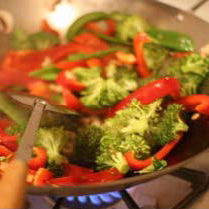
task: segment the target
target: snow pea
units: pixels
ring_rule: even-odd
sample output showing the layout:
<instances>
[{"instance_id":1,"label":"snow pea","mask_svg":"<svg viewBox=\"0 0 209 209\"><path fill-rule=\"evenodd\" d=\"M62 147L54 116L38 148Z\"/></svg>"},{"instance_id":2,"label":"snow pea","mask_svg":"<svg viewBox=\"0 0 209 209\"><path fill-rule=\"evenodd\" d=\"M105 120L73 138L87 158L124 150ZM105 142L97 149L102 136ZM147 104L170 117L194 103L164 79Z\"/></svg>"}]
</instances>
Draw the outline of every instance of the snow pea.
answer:
<instances>
[{"instance_id":1,"label":"snow pea","mask_svg":"<svg viewBox=\"0 0 209 209\"><path fill-rule=\"evenodd\" d=\"M29 75L30 76L38 78L49 81L54 80L55 80L55 79L60 71L59 69L52 65L49 65L47 66L37 70L33 71L30 72Z\"/></svg>"},{"instance_id":2,"label":"snow pea","mask_svg":"<svg viewBox=\"0 0 209 209\"><path fill-rule=\"evenodd\" d=\"M75 61L88 59L95 58L100 58L104 56L119 50L122 48L116 47L112 47L112 48L105 50L98 51L94 53L88 54L79 53L75 54L69 55L67 59L70 61Z\"/></svg>"},{"instance_id":3,"label":"snow pea","mask_svg":"<svg viewBox=\"0 0 209 209\"><path fill-rule=\"evenodd\" d=\"M151 29L146 30L146 32L152 41L170 49L178 51L193 51L194 49L194 45L192 39L188 35L178 32L166 30L154 28L149 28Z\"/></svg>"},{"instance_id":4,"label":"snow pea","mask_svg":"<svg viewBox=\"0 0 209 209\"><path fill-rule=\"evenodd\" d=\"M130 43L132 42L123 41L116 37L108 36L101 33L98 33L94 32L95 35L99 38L104 40L105 41L110 43L121 44L129 46L133 45Z\"/></svg>"},{"instance_id":5,"label":"snow pea","mask_svg":"<svg viewBox=\"0 0 209 209\"><path fill-rule=\"evenodd\" d=\"M66 36L67 40L69 41L82 30L82 27L87 23L91 21L95 21L107 18L109 15L107 13L103 12L92 12L87 14L86 14L82 16L75 21L74 21L72 25L68 28Z\"/></svg>"}]
</instances>

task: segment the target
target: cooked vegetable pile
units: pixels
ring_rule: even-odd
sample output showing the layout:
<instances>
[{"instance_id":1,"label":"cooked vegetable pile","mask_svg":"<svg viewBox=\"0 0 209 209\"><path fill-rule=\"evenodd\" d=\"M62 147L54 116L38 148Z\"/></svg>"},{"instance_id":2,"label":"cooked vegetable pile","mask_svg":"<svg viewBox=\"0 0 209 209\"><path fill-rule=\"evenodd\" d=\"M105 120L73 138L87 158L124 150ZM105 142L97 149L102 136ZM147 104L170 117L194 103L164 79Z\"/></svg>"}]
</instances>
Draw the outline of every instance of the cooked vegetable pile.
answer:
<instances>
[{"instance_id":1,"label":"cooked vegetable pile","mask_svg":"<svg viewBox=\"0 0 209 209\"><path fill-rule=\"evenodd\" d=\"M29 115L22 107L18 107L11 103L10 99L4 95L4 91L24 92L45 98L58 105L64 105L70 109L79 112L82 116L70 130L72 123L68 123L69 129L62 125L42 125L38 130L33 150L33 156L28 163L29 169L26 183L38 186L48 185L65 186L92 183L102 183L119 179L129 175L136 174L140 175L163 169L167 166L166 157L173 148L177 145L183 134L189 130L185 116L189 111L209 116L209 96L200 93L200 87L204 81L208 79L209 69L209 57L201 55L195 51L192 39L187 35L154 27L141 17L134 15L117 12L110 13L100 12L93 12L79 17L68 29L66 35L66 43L61 43L59 33L50 27L44 19L40 31L33 34L28 34L21 29L15 29L11 37L13 48L5 56L0 66L0 109L2 113L0 123L0 169L3 174L5 165L11 161L17 148L19 141L26 125Z\"/></svg>"}]
</instances>

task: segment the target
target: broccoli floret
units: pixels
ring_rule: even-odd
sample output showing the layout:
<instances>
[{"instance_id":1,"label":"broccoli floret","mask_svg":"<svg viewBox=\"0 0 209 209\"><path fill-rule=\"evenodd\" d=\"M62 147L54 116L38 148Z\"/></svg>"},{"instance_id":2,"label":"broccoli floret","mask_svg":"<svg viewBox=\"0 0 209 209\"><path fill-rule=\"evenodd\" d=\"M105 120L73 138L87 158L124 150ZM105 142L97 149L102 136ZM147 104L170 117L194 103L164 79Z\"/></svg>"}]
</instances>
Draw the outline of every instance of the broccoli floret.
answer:
<instances>
[{"instance_id":1,"label":"broccoli floret","mask_svg":"<svg viewBox=\"0 0 209 209\"><path fill-rule=\"evenodd\" d=\"M154 172L155 171L159 171L163 169L167 166L167 162L164 160L159 160L154 157L152 157L152 164L139 171L136 172L140 174L145 174Z\"/></svg>"},{"instance_id":2,"label":"broccoli floret","mask_svg":"<svg viewBox=\"0 0 209 209\"><path fill-rule=\"evenodd\" d=\"M103 169L107 167L112 167L117 168L118 171L122 174L124 174L128 172L130 168L129 167L122 153L120 152L116 152L114 153L109 153L109 155L104 154L98 155L96 163L97 162L99 164L98 169ZM103 162L102 164L100 163Z\"/></svg>"},{"instance_id":3,"label":"broccoli floret","mask_svg":"<svg viewBox=\"0 0 209 209\"><path fill-rule=\"evenodd\" d=\"M12 34L12 47L17 50L32 49L40 50L49 48L54 46L60 43L59 39L57 36L47 32L43 32L43 31L35 33L28 35L24 30L20 29L15 29L13 33Z\"/></svg>"},{"instance_id":4,"label":"broccoli floret","mask_svg":"<svg viewBox=\"0 0 209 209\"><path fill-rule=\"evenodd\" d=\"M42 50L52 47L60 43L60 41L58 37L58 36L55 35L47 32L41 31L42 32L37 32L30 35L29 36L28 38L31 43L32 43L33 47L33 49Z\"/></svg>"},{"instance_id":5,"label":"broccoli floret","mask_svg":"<svg viewBox=\"0 0 209 209\"><path fill-rule=\"evenodd\" d=\"M209 58L207 57L204 58L199 55L200 54L194 53L193 54L182 57L184 58L174 59L169 59L169 61L165 66L161 67L158 71L154 72L153 71L153 75L147 78L143 79L140 80L140 86L142 86L150 82L151 81L158 79L160 77L172 76L178 80L179 80L181 88L180 89L181 93L180 91L181 96L185 96L197 93L199 88L202 83L206 78L208 76L209 70Z\"/></svg>"},{"instance_id":6,"label":"broccoli floret","mask_svg":"<svg viewBox=\"0 0 209 209\"><path fill-rule=\"evenodd\" d=\"M86 85L86 88L80 93L81 97L80 99L84 106L92 108L100 108L114 105L116 103L123 98L128 95L129 91L132 91L136 89L138 84L137 81L137 75L135 71L131 69L125 67L117 68L115 64L109 64L106 70L107 75L105 79L101 77L101 68L95 67L97 68L89 68L91 69L83 68L76 68L72 70L72 74L82 83Z\"/></svg>"},{"instance_id":7,"label":"broccoli floret","mask_svg":"<svg viewBox=\"0 0 209 209\"><path fill-rule=\"evenodd\" d=\"M165 70L167 76L173 76L180 81L181 89L181 96L184 96L197 93L198 88L201 84L208 74L209 70L209 58L205 57L205 58L201 57L199 54L195 53L191 55L185 56L181 59L172 62Z\"/></svg>"},{"instance_id":8,"label":"broccoli floret","mask_svg":"<svg viewBox=\"0 0 209 209\"><path fill-rule=\"evenodd\" d=\"M99 67L87 68L81 67L78 67L74 68L71 72L73 75L74 76L78 79L78 81L86 85L89 85L93 83L99 79L101 75L101 68Z\"/></svg>"},{"instance_id":9,"label":"broccoli floret","mask_svg":"<svg viewBox=\"0 0 209 209\"><path fill-rule=\"evenodd\" d=\"M100 108L113 105L123 98L128 95L128 92L124 89L119 86L113 79L106 79L100 78L92 84L86 87L81 93L82 96L81 99L80 99L84 106L86 106L92 108Z\"/></svg>"},{"instance_id":10,"label":"broccoli floret","mask_svg":"<svg viewBox=\"0 0 209 209\"><path fill-rule=\"evenodd\" d=\"M106 72L106 76L109 78L115 79L113 80L124 89L129 92L134 91L138 86L138 76L136 71L133 67L133 65L129 65L117 66L116 63L112 62L110 62L107 66L105 70Z\"/></svg>"},{"instance_id":11,"label":"broccoli floret","mask_svg":"<svg viewBox=\"0 0 209 209\"><path fill-rule=\"evenodd\" d=\"M46 168L50 171L52 172L54 177L58 177L63 175L63 167L59 164L57 164L53 162L51 163L47 163L47 164Z\"/></svg>"},{"instance_id":12,"label":"broccoli floret","mask_svg":"<svg viewBox=\"0 0 209 209\"><path fill-rule=\"evenodd\" d=\"M99 150L100 151L96 161L99 168L103 168L111 166L110 160L119 152L124 153L130 150L134 151L136 158L143 159L147 157L151 154L151 147L147 139L146 135L149 134L150 129L150 125L154 119L158 115L157 111L160 110L160 105L162 101L158 100L148 105L141 105L138 101L133 99L128 107L122 110L118 111L114 117L105 120L103 127L105 131L103 137L101 138L101 142ZM117 168L121 166L120 162ZM116 162L111 162L114 164Z\"/></svg>"},{"instance_id":13,"label":"broccoli floret","mask_svg":"<svg viewBox=\"0 0 209 209\"><path fill-rule=\"evenodd\" d=\"M154 126L152 131L153 133L153 137L156 142L161 145L163 145L170 141L171 140L177 137L177 133L180 132L186 132L188 129L188 127L183 121L180 117L181 105L175 104L171 104L165 109L161 118L156 125L157 126Z\"/></svg>"},{"instance_id":14,"label":"broccoli floret","mask_svg":"<svg viewBox=\"0 0 209 209\"><path fill-rule=\"evenodd\" d=\"M37 133L35 144L37 146L39 146L45 148L47 153L47 162L50 164L60 164L63 162L64 158L60 153L63 147L69 138L66 132L63 127L53 127L49 128L40 128Z\"/></svg>"},{"instance_id":15,"label":"broccoli floret","mask_svg":"<svg viewBox=\"0 0 209 209\"><path fill-rule=\"evenodd\" d=\"M25 129L25 126L16 124L12 125L11 125L5 129L6 133L10 135L12 135L21 136L23 133Z\"/></svg>"},{"instance_id":16,"label":"broccoli floret","mask_svg":"<svg viewBox=\"0 0 209 209\"><path fill-rule=\"evenodd\" d=\"M139 32L140 32L144 31L150 27L148 23L142 18L136 15L128 15L128 16L123 18L122 20L118 22L116 29L116 33L117 37L124 41L127 41L131 39Z\"/></svg>"},{"instance_id":17,"label":"broccoli floret","mask_svg":"<svg viewBox=\"0 0 209 209\"><path fill-rule=\"evenodd\" d=\"M90 167L95 165L95 161L98 154L98 149L100 145L100 141L104 131L103 131L102 127L98 127L94 125L89 125L89 126L82 128L79 129L76 135L75 140L74 151L73 156L72 158L74 162Z\"/></svg>"},{"instance_id":18,"label":"broccoli floret","mask_svg":"<svg viewBox=\"0 0 209 209\"><path fill-rule=\"evenodd\" d=\"M158 70L163 64L168 57L169 55L169 50L157 44L152 43L148 43L144 45L144 49L143 53L145 61L149 69L153 72L157 73Z\"/></svg>"},{"instance_id":19,"label":"broccoli floret","mask_svg":"<svg viewBox=\"0 0 209 209\"><path fill-rule=\"evenodd\" d=\"M16 50L22 50L29 49L33 49L33 45L29 39L28 40L28 36L27 34L24 30L20 29L15 29L12 34L11 38L12 48Z\"/></svg>"}]
</instances>

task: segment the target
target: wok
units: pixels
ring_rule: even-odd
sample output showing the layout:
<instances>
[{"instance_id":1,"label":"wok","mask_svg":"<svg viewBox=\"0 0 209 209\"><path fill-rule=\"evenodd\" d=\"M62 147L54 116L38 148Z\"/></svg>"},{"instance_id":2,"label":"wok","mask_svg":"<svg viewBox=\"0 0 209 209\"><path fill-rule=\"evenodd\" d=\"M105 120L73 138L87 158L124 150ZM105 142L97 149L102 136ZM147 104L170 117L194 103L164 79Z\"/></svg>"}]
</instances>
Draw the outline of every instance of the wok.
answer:
<instances>
[{"instance_id":1,"label":"wok","mask_svg":"<svg viewBox=\"0 0 209 209\"><path fill-rule=\"evenodd\" d=\"M139 14L152 24L165 29L170 29L186 33L193 37L197 49L209 42L209 24L187 12L182 11L164 4L149 0L99 0L69 0L70 10L72 13L72 20L84 13L96 10L101 10L109 12L117 10L129 13ZM80 195L98 193L116 190L121 190L150 180L171 172L181 167L201 154L208 150L209 144L209 119L202 116L197 120L190 122L190 129L178 145L167 158L169 166L163 170L149 174L129 177L113 182L100 184L82 185L67 187L50 187L52 186L38 187L28 186L27 191L30 193L42 195L56 195L60 196L75 195ZM8 11L12 14L15 21L15 25L31 32L38 30L41 19L45 18L50 11L46 9L44 0L0 0L0 8ZM10 48L9 35L0 34L0 41L1 45L0 50L0 57ZM182 18L178 18L180 14Z\"/></svg>"}]
</instances>

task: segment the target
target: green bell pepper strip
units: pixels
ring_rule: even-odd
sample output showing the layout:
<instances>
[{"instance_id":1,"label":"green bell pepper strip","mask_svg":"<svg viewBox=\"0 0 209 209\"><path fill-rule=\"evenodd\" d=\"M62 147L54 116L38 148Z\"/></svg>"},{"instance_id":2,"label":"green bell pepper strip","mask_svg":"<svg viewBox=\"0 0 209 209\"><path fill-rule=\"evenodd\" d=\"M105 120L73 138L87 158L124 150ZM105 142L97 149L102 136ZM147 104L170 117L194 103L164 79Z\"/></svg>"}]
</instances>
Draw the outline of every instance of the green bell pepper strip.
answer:
<instances>
[{"instance_id":1,"label":"green bell pepper strip","mask_svg":"<svg viewBox=\"0 0 209 209\"><path fill-rule=\"evenodd\" d=\"M111 53L121 50L121 48L117 47L112 47L112 48L105 50L98 51L94 53L88 54L79 53L70 55L68 56L67 60L72 61L84 60L94 58L100 58Z\"/></svg>"},{"instance_id":2,"label":"green bell pepper strip","mask_svg":"<svg viewBox=\"0 0 209 209\"><path fill-rule=\"evenodd\" d=\"M71 41L72 38L80 32L85 24L91 21L95 21L107 18L109 15L107 13L103 12L92 12L87 14L86 14L82 16L75 21L74 22L68 29L66 35L67 40L70 41Z\"/></svg>"},{"instance_id":3,"label":"green bell pepper strip","mask_svg":"<svg viewBox=\"0 0 209 209\"><path fill-rule=\"evenodd\" d=\"M151 29L146 30L146 32L149 37L152 41L170 49L178 51L193 51L194 49L194 45L192 40L188 35L178 32L177 32L166 30L159 29L155 28L151 28Z\"/></svg>"}]
</instances>

